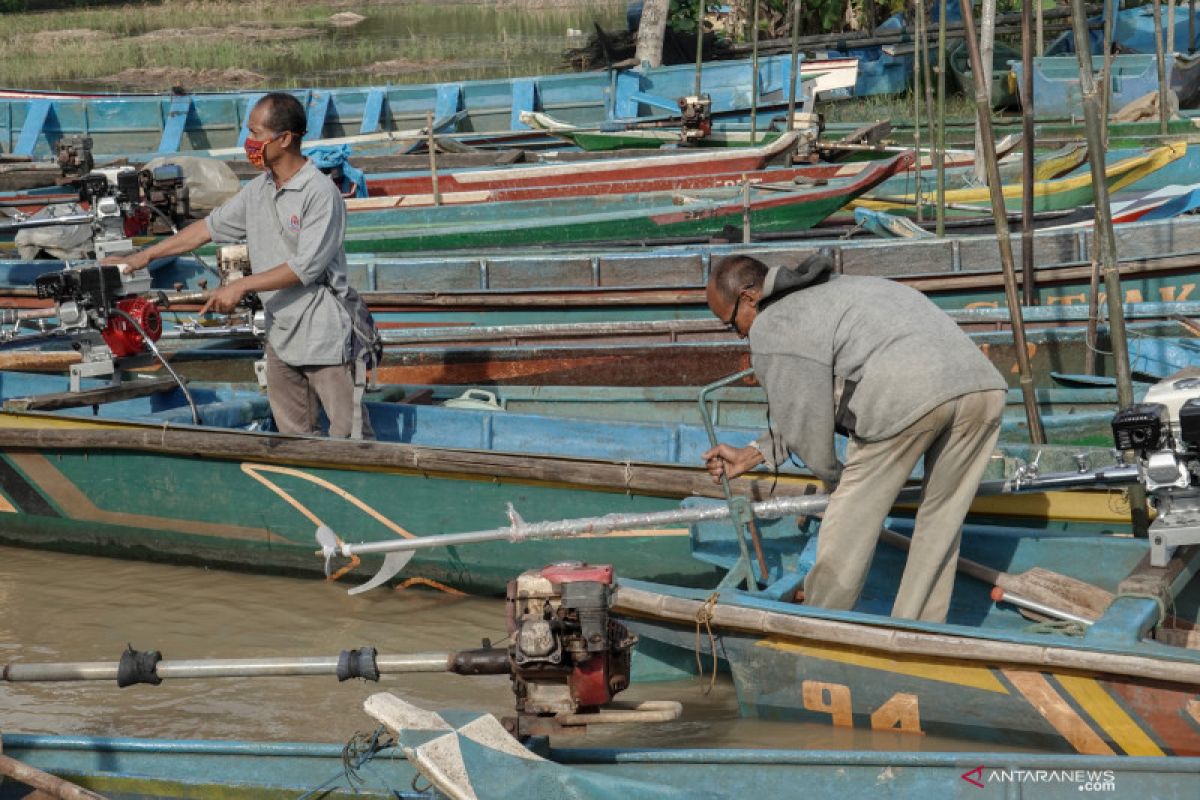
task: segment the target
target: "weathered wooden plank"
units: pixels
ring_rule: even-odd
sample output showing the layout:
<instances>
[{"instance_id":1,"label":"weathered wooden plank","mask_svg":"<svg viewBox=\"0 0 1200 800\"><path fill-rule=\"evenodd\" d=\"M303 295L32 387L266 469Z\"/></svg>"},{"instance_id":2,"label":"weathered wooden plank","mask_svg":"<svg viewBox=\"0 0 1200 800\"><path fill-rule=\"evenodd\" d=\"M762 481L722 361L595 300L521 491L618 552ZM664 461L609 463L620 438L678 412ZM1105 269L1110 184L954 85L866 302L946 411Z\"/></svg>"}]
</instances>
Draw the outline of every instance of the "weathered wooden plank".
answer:
<instances>
[{"instance_id":1,"label":"weathered wooden plank","mask_svg":"<svg viewBox=\"0 0 1200 800\"><path fill-rule=\"evenodd\" d=\"M173 390L179 385L171 377L161 379L128 381L116 386L110 386L73 392L65 392L10 399L4 402L4 410L9 411L48 411L89 406L149 396Z\"/></svg>"},{"instance_id":2,"label":"weathered wooden plank","mask_svg":"<svg viewBox=\"0 0 1200 800\"><path fill-rule=\"evenodd\" d=\"M1150 563L1150 553L1146 554L1141 561L1118 586L1118 593L1160 598L1168 605L1188 581L1200 568L1200 545L1190 545L1178 549L1165 567L1153 567Z\"/></svg>"}]
</instances>

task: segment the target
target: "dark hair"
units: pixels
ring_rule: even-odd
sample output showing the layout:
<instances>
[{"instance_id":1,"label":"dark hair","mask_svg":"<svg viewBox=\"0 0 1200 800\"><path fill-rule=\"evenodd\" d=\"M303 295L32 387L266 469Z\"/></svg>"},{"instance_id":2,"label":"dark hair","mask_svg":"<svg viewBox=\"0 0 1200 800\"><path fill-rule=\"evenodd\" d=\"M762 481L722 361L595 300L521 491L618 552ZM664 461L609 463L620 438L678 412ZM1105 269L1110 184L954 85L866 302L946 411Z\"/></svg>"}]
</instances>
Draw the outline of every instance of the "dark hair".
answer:
<instances>
[{"instance_id":1,"label":"dark hair","mask_svg":"<svg viewBox=\"0 0 1200 800\"><path fill-rule=\"evenodd\" d=\"M265 123L268 129L274 133L279 134L287 132L302 136L306 133L307 120L304 108L298 99L289 93L281 92L272 92L265 95L256 102L255 107L263 107L265 111Z\"/></svg>"},{"instance_id":2,"label":"dark hair","mask_svg":"<svg viewBox=\"0 0 1200 800\"><path fill-rule=\"evenodd\" d=\"M708 283L715 288L719 295L727 299L735 297L740 291L748 286L762 288L768 271L767 265L757 259L744 255L737 255L724 257L714 265Z\"/></svg>"}]
</instances>

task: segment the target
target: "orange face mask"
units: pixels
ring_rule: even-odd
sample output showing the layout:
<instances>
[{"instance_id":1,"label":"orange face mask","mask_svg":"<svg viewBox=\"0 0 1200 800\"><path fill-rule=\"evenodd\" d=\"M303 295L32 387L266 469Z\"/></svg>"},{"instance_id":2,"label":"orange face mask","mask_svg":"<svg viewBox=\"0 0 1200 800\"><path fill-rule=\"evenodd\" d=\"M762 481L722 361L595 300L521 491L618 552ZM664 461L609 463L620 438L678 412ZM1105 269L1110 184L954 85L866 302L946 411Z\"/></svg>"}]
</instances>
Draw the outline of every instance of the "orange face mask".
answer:
<instances>
[{"instance_id":1,"label":"orange face mask","mask_svg":"<svg viewBox=\"0 0 1200 800\"><path fill-rule=\"evenodd\" d=\"M251 138L247 138L244 142L244 149L248 162L257 169L261 170L265 169L265 160L264 151L266 146L280 137L285 134L279 134L265 140L258 140Z\"/></svg>"}]
</instances>

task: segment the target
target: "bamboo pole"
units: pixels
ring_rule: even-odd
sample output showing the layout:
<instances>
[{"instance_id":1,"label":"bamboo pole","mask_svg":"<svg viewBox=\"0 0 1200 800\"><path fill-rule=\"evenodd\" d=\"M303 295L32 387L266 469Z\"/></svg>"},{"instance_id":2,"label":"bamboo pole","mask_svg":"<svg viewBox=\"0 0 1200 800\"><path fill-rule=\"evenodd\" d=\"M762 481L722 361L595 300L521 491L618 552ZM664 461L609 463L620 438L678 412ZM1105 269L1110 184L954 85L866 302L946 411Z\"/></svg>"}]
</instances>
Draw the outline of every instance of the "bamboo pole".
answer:
<instances>
[{"instance_id":1,"label":"bamboo pole","mask_svg":"<svg viewBox=\"0 0 1200 800\"><path fill-rule=\"evenodd\" d=\"M1022 113L1022 235L1021 239L1023 303L1029 306L1036 305L1035 269L1033 247L1033 212L1034 154L1035 149L1033 116L1034 102L1032 19L1032 6L1041 0L1022 0L1022 85L1020 89Z\"/></svg>"},{"instance_id":2,"label":"bamboo pole","mask_svg":"<svg viewBox=\"0 0 1200 800\"><path fill-rule=\"evenodd\" d=\"M1112 82L1111 77L1113 54L1114 21L1110 12L1111 4L1106 4L1105 9L1102 41L1103 53L1103 65L1101 75L1101 92L1100 96L1101 110L1100 116L1103 123L1104 145L1107 150L1108 138L1108 121L1110 114Z\"/></svg>"},{"instance_id":3,"label":"bamboo pole","mask_svg":"<svg viewBox=\"0 0 1200 800\"><path fill-rule=\"evenodd\" d=\"M750 125L750 142L752 146L757 142L757 112L759 85L759 50L758 46L759 4L760 0L752 0L753 7L752 14L752 32L753 38L752 63L751 98Z\"/></svg>"},{"instance_id":4,"label":"bamboo pole","mask_svg":"<svg viewBox=\"0 0 1200 800\"><path fill-rule=\"evenodd\" d=\"M988 74L984 69L979 47L972 33L965 36L975 85L975 101L978 125L996 229L996 236L1005 278L1005 294L1012 321L1014 347L1017 355L1020 377L1019 381L1022 392L1031 441L1036 444L1045 443L1045 437L1035 396L1029 353L1026 346L1023 320L1017 287L1013 255L1005 205L992 131L990 102L988 92ZM974 31L973 10L969 1L962 4L963 21L967 31Z\"/></svg>"},{"instance_id":5,"label":"bamboo pole","mask_svg":"<svg viewBox=\"0 0 1200 800\"><path fill-rule=\"evenodd\" d=\"M990 120L991 83L990 78L994 47L996 0L982 0L978 50L980 51L980 63L986 65L986 71L983 75L985 96L988 101L988 111ZM977 126L975 134L975 151L976 155L974 171L977 180L982 181L987 180L986 168L983 163L984 159L984 146L982 142L982 126ZM963 17L967 40L974 42L974 24L965 24L968 17L965 13ZM962 5L968 4L972 0L963 0ZM970 17L973 19L973 8Z\"/></svg>"},{"instance_id":6,"label":"bamboo pole","mask_svg":"<svg viewBox=\"0 0 1200 800\"><path fill-rule=\"evenodd\" d=\"M1166 35L1166 53L1171 56L1175 51L1175 20L1176 4L1175 0L1168 0L1167 4Z\"/></svg>"},{"instance_id":7,"label":"bamboo pole","mask_svg":"<svg viewBox=\"0 0 1200 800\"><path fill-rule=\"evenodd\" d=\"M801 0L792 0L791 5L792 16L791 21L791 52L789 94L787 128L789 132L794 130L795 118L795 111L799 66L799 27L801 7Z\"/></svg>"},{"instance_id":8,"label":"bamboo pole","mask_svg":"<svg viewBox=\"0 0 1200 800\"><path fill-rule=\"evenodd\" d=\"M1044 19L1044 12L1041 1L1039 0L1035 6L1036 49L1036 55L1041 58L1044 53L1044 36L1045 32Z\"/></svg>"},{"instance_id":9,"label":"bamboo pole","mask_svg":"<svg viewBox=\"0 0 1200 800\"><path fill-rule=\"evenodd\" d=\"M933 148L936 141L936 124L933 82L933 69L930 65L930 46L928 26L928 17L929 7L925 5L925 0L918 0L918 12L921 23L921 32L918 56L922 59L923 69L925 100L929 140L928 144L930 155L933 156ZM920 151L916 155L920 160Z\"/></svg>"},{"instance_id":10,"label":"bamboo pole","mask_svg":"<svg viewBox=\"0 0 1200 800\"><path fill-rule=\"evenodd\" d=\"M427 135L427 147L428 151L433 199L435 206L440 206L442 201L439 187L439 183L436 151L437 149L433 129L433 116L432 112L427 112L427 123L426 127Z\"/></svg>"},{"instance_id":11,"label":"bamboo pole","mask_svg":"<svg viewBox=\"0 0 1200 800\"><path fill-rule=\"evenodd\" d=\"M916 219L918 224L924 222L924 205L922 201L921 136L921 115L920 111L921 83L921 68L920 47L918 43L913 57L913 80L911 93L913 101L913 140L916 156L913 167L915 184L914 192ZM917 0L917 18L915 22L918 41L920 34L920 10L922 6L922 0Z\"/></svg>"},{"instance_id":12,"label":"bamboo pole","mask_svg":"<svg viewBox=\"0 0 1200 800\"><path fill-rule=\"evenodd\" d=\"M940 237L945 235L945 158L946 154L945 133L946 128L945 123L946 110L945 106L946 90L946 42L947 24L946 20L947 0L939 0L938 50L937 109L937 136L935 157L936 179L936 215L935 234Z\"/></svg>"},{"instance_id":13,"label":"bamboo pole","mask_svg":"<svg viewBox=\"0 0 1200 800\"><path fill-rule=\"evenodd\" d=\"M747 176L743 175L742 184L743 216L743 243L747 244L751 242L751 237L750 182Z\"/></svg>"},{"instance_id":14,"label":"bamboo pole","mask_svg":"<svg viewBox=\"0 0 1200 800\"><path fill-rule=\"evenodd\" d=\"M1187 51L1189 55L1194 53L1195 47L1194 47L1196 35L1195 30L1195 0L1189 0L1188 43Z\"/></svg>"},{"instance_id":15,"label":"bamboo pole","mask_svg":"<svg viewBox=\"0 0 1200 800\"><path fill-rule=\"evenodd\" d=\"M706 4L705 0L697 0L696 7L696 23L697 27L696 38L695 72L694 95L698 97L702 91L702 63L703 41L703 27L704 15Z\"/></svg>"},{"instance_id":16,"label":"bamboo pole","mask_svg":"<svg viewBox=\"0 0 1200 800\"><path fill-rule=\"evenodd\" d=\"M1104 246L1102 238L1094 238L1094 251L1091 266L1088 299L1089 309L1085 339L1087 346L1085 352L1084 373L1090 375L1097 374L1097 349L1099 322L1100 266L1101 262L1100 251ZM1114 23L1113 16L1115 5L1120 0L1106 0L1104 7L1104 24L1102 41L1103 57L1103 65L1101 73L1100 108L1100 117L1102 124L1102 147L1107 151L1109 134L1108 123L1111 102Z\"/></svg>"},{"instance_id":17,"label":"bamboo pole","mask_svg":"<svg viewBox=\"0 0 1200 800\"><path fill-rule=\"evenodd\" d=\"M1161 13L1161 0L1153 0L1155 48L1158 82L1159 118L1160 134L1164 135L1168 134L1167 83L1165 64L1165 56L1163 48L1163 37Z\"/></svg>"},{"instance_id":18,"label":"bamboo pole","mask_svg":"<svg viewBox=\"0 0 1200 800\"><path fill-rule=\"evenodd\" d=\"M1108 189L1105 179L1105 162L1101 136L1102 123L1092 69L1090 48L1077 46L1076 51L1080 69L1080 85L1083 104L1095 203L1095 239L1103 245L1098 248L1107 298L1110 332L1115 368L1119 406L1123 408L1132 404L1134 399L1122 302L1122 294L1115 239L1110 211ZM1148 527L1145 493L1139 485L1129 488L1132 524L1136 536L1146 536ZM1077 43L1087 41L1087 21L1082 0L1072 0L1073 24Z\"/></svg>"}]
</instances>

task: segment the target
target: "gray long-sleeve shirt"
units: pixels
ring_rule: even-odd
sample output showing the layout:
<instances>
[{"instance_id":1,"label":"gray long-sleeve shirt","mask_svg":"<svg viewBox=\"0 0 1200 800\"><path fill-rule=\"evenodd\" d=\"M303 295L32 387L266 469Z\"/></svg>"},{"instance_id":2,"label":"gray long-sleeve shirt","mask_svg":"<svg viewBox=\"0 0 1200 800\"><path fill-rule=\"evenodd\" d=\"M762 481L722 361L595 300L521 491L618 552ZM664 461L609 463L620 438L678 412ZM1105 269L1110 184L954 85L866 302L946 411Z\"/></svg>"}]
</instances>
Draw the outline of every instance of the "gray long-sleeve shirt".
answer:
<instances>
[{"instance_id":1,"label":"gray long-sleeve shirt","mask_svg":"<svg viewBox=\"0 0 1200 800\"><path fill-rule=\"evenodd\" d=\"M253 272L264 272L286 262L301 282L277 291L259 293L264 305L268 341L280 360L297 367L344 364L350 356L350 319L332 290L343 294L347 285L345 254L343 244L346 222L346 206L336 186L309 161L279 189L266 171L246 184L233 198L212 212L206 221L211 238L219 243L246 240Z\"/></svg>"},{"instance_id":2,"label":"gray long-sleeve shirt","mask_svg":"<svg viewBox=\"0 0 1200 800\"><path fill-rule=\"evenodd\" d=\"M834 276L827 281L786 293L761 310L749 332L752 363L768 396L771 430L754 443L772 467L793 452L822 480L835 484L841 471L834 449L835 424L845 428L862 441L879 441L896 435L942 403L968 393L1007 388L1003 378L972 341L924 295L902 284L881 278L858 276ZM773 297L781 269L775 268L767 275L763 299ZM835 384L840 384L840 399L835 402Z\"/></svg>"}]
</instances>

